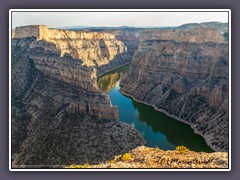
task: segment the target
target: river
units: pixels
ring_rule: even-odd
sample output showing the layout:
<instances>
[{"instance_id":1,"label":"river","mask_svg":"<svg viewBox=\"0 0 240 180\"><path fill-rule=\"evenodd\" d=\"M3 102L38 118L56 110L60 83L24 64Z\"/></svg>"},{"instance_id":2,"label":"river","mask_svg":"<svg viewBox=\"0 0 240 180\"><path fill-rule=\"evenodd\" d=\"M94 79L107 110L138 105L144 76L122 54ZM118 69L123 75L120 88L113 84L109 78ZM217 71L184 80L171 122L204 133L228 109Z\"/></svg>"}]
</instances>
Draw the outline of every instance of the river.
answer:
<instances>
[{"instance_id":1,"label":"river","mask_svg":"<svg viewBox=\"0 0 240 180\"><path fill-rule=\"evenodd\" d=\"M164 114L155 110L151 107L137 102L121 93L119 83L120 79L127 73L130 65L125 65L109 72L105 74L98 78L98 86L102 92L107 93L110 97L112 104L117 106L119 110L119 121L129 124L137 129L142 135L147 142L146 146L151 147L158 147L164 150L172 150L176 148L176 146L181 145L185 146L194 151L213 152L213 150L208 146L203 138L199 135L195 134L193 130L190 126L172 118L167 116Z\"/></svg>"}]
</instances>

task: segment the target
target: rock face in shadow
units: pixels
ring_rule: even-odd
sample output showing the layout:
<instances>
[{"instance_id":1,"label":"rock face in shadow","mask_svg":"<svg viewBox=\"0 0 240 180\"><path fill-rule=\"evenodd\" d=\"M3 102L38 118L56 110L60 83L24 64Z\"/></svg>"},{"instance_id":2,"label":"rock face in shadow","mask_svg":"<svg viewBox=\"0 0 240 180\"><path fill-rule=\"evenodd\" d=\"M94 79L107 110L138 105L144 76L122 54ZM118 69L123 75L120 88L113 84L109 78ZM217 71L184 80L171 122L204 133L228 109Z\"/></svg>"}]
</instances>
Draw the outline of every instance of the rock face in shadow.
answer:
<instances>
[{"instance_id":1,"label":"rock face in shadow","mask_svg":"<svg viewBox=\"0 0 240 180\"><path fill-rule=\"evenodd\" d=\"M67 54L61 56L61 52L55 44L32 37L12 39L12 110L12 165L61 165L81 163L96 163L110 159L120 153L124 153L140 145L145 144L145 142L141 135L133 128L126 124L118 122L118 111L117 107L112 106L109 98L106 94L102 94L97 87L97 74L95 68L84 65L82 60L74 58Z\"/></svg>"},{"instance_id":2,"label":"rock face in shadow","mask_svg":"<svg viewBox=\"0 0 240 180\"><path fill-rule=\"evenodd\" d=\"M144 29L132 28L124 28L126 29L112 30L104 30L109 33L114 34L116 39L123 42L126 47L127 47L129 54L133 55L138 48L140 41L141 34L144 32Z\"/></svg>"},{"instance_id":3,"label":"rock face in shadow","mask_svg":"<svg viewBox=\"0 0 240 180\"><path fill-rule=\"evenodd\" d=\"M35 37L39 40L44 40L51 43L55 44L57 49L59 50L62 56L66 53L71 55L74 58L82 60L84 65L96 67L98 69L97 73L101 74L113 68L123 64L129 63L131 60L131 56L128 52L126 47L123 42L116 39L114 34L107 33L103 32L88 32L67 30L55 29L50 29L46 26L37 26L28 26L16 27L14 37L15 39L30 37Z\"/></svg>"},{"instance_id":4,"label":"rock face in shadow","mask_svg":"<svg viewBox=\"0 0 240 180\"><path fill-rule=\"evenodd\" d=\"M222 32L213 28L196 28L181 30L177 29L173 30L149 30L144 32L138 49L134 54L128 75L123 78L121 82L121 91L125 94L130 96L139 101L152 106L157 110L165 113L192 126L196 133L201 134L209 145L215 150L220 151L228 151L228 124L229 120L228 105L229 101L228 76L228 66L229 62L228 55L228 43Z\"/></svg>"}]
</instances>

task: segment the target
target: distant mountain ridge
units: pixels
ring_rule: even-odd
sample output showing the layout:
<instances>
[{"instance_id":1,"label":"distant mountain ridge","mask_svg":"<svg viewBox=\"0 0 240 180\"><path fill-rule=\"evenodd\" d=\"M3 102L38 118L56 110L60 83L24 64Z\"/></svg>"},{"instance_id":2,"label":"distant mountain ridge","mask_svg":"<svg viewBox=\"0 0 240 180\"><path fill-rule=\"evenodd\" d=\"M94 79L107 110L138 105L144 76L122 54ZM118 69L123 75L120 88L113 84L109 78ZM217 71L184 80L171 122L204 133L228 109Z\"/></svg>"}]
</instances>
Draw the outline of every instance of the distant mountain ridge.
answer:
<instances>
[{"instance_id":1,"label":"distant mountain ridge","mask_svg":"<svg viewBox=\"0 0 240 180\"><path fill-rule=\"evenodd\" d=\"M184 24L180 26L179 26L175 29L188 29L203 28L213 28L224 31L224 32L228 32L228 26L229 26L228 22L224 23L218 22L204 22L202 23L192 23Z\"/></svg>"},{"instance_id":2,"label":"distant mountain ridge","mask_svg":"<svg viewBox=\"0 0 240 180\"><path fill-rule=\"evenodd\" d=\"M107 30L132 29L183 29L202 28L215 28L220 29L220 28L224 29L228 28L228 22L222 23L224 22L211 21L211 22L193 23L189 23L183 24L179 26L119 26L113 27L109 26L74 26L58 27L58 29L79 30Z\"/></svg>"}]
</instances>

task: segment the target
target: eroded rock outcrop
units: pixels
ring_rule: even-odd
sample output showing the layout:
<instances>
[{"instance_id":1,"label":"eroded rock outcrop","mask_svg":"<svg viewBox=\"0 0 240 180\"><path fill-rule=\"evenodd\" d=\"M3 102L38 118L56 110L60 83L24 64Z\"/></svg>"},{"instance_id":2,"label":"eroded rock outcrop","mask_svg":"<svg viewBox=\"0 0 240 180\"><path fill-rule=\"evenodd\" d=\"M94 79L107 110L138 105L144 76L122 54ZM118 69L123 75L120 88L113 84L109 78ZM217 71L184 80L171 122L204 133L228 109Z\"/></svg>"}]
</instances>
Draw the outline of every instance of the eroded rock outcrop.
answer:
<instances>
[{"instance_id":1,"label":"eroded rock outcrop","mask_svg":"<svg viewBox=\"0 0 240 180\"><path fill-rule=\"evenodd\" d=\"M147 31L142 35L140 45L133 58L128 75L121 80L121 92L132 97L136 100L147 104L153 106L156 110L161 111L175 118L191 125L197 134L201 134L209 145L215 150L222 151L228 151L228 124L229 120L228 105L228 65L229 61L228 56L228 42L221 31L211 28L196 28L198 29L175 30L151 30Z\"/></svg>"},{"instance_id":2,"label":"eroded rock outcrop","mask_svg":"<svg viewBox=\"0 0 240 180\"><path fill-rule=\"evenodd\" d=\"M117 40L113 34L102 32L91 32L77 31L57 29L51 29L46 26L37 26L30 26L16 27L15 32L14 38L36 37L38 41L39 40L44 40L51 43L55 44L58 50L60 50L61 56L62 56L66 53L73 57L77 59L81 59L85 65L90 66L96 67L98 71L96 73L101 74L113 68L131 61L131 55L128 53L127 48L122 41Z\"/></svg>"},{"instance_id":3,"label":"eroded rock outcrop","mask_svg":"<svg viewBox=\"0 0 240 180\"><path fill-rule=\"evenodd\" d=\"M54 43L47 42L46 40L40 40L35 37L29 37L25 38L12 39L12 136L12 165L54 165L78 163L95 163L113 158L116 154L123 153L145 143L141 135L132 127L123 123L118 122L118 112L117 107L112 106L109 98L106 94L102 94L97 87L97 76L95 68L84 65L83 61L66 54L61 57L61 52Z\"/></svg>"}]
</instances>

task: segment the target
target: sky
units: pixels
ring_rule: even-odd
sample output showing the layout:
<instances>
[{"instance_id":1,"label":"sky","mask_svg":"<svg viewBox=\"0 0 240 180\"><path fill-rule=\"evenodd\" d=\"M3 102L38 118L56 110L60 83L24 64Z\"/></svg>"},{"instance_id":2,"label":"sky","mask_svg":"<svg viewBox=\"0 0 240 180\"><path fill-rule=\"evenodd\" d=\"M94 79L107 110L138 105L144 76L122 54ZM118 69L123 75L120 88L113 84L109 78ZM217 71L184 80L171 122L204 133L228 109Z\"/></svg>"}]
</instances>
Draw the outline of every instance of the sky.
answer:
<instances>
[{"instance_id":1,"label":"sky","mask_svg":"<svg viewBox=\"0 0 240 180\"><path fill-rule=\"evenodd\" d=\"M33 25L45 25L50 28L54 28L72 26L109 26L113 27L122 26L178 26L187 23L196 23L214 21L224 22L228 22L228 12L12 12L12 29L18 26Z\"/></svg>"}]
</instances>

